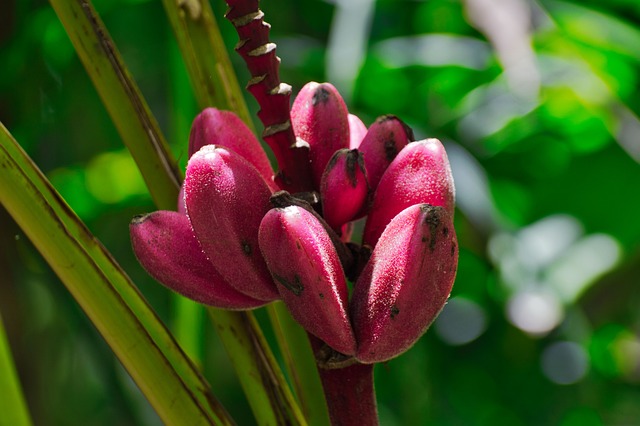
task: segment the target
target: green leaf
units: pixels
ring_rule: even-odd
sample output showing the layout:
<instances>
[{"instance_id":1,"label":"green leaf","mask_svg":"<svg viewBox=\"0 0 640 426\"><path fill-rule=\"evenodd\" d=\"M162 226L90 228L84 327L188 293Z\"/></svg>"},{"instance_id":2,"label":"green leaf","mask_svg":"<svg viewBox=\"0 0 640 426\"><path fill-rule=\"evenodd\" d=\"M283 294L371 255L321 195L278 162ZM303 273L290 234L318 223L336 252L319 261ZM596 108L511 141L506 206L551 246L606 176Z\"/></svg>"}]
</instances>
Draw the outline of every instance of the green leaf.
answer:
<instances>
[{"instance_id":1,"label":"green leaf","mask_svg":"<svg viewBox=\"0 0 640 426\"><path fill-rule=\"evenodd\" d=\"M166 424L233 424L226 412L212 396L206 383L122 269L61 198L37 167L20 147L4 126L0 124L0 201L47 261L105 339L143 393Z\"/></svg>"},{"instance_id":2,"label":"green leaf","mask_svg":"<svg viewBox=\"0 0 640 426\"><path fill-rule=\"evenodd\" d=\"M0 395L3 395L0 399L0 425L13 426L28 426L32 424L26 405L10 350L9 344L1 317L0 318Z\"/></svg>"},{"instance_id":3,"label":"green leaf","mask_svg":"<svg viewBox=\"0 0 640 426\"><path fill-rule=\"evenodd\" d=\"M181 177L176 161L171 157L165 140L154 117L124 63L116 47L99 17L88 0L75 1L59 0L50 0L72 43L122 138L140 169L154 201L160 208L175 210Z\"/></svg>"},{"instance_id":4,"label":"green leaf","mask_svg":"<svg viewBox=\"0 0 640 426\"><path fill-rule=\"evenodd\" d=\"M310 425L316 426L329 425L330 421L327 406L314 355L306 331L294 320L284 304L279 301L267 306L268 313L288 372L302 409Z\"/></svg>"},{"instance_id":5,"label":"green leaf","mask_svg":"<svg viewBox=\"0 0 640 426\"><path fill-rule=\"evenodd\" d=\"M250 313L237 312L211 308L209 311L217 331L229 355L240 380L243 389L259 425L280 425L285 424L306 425L307 423L296 403L280 369L264 337L254 316Z\"/></svg>"},{"instance_id":6,"label":"green leaf","mask_svg":"<svg viewBox=\"0 0 640 426\"><path fill-rule=\"evenodd\" d=\"M636 27L610 15L595 10L591 8L563 1L545 0L541 3L549 12L560 28L575 41L604 50L616 52L630 57L640 61L640 30Z\"/></svg>"}]
</instances>

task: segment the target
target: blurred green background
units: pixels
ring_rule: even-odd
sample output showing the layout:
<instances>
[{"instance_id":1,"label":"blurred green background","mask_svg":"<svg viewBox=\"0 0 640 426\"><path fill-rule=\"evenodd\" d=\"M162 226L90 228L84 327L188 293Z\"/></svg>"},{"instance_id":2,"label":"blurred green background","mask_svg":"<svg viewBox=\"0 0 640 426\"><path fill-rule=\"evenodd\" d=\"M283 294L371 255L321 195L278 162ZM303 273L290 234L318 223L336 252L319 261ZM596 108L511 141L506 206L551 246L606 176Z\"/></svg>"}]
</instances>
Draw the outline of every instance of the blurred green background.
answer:
<instances>
[{"instance_id":1,"label":"blurred green background","mask_svg":"<svg viewBox=\"0 0 640 426\"><path fill-rule=\"evenodd\" d=\"M460 264L451 301L430 331L406 355L376 367L376 385L382 425L640 425L640 206L640 4L636 0L540 1L514 0L344 0L322 1L266 0L261 3L282 60L281 77L298 91L309 80L334 82L350 107L368 126L379 114L396 114L412 126L418 138L439 137L447 146L457 188L457 230L460 243ZM74 209L123 266L167 324L177 329L176 314L181 302L147 276L132 256L127 227L132 216L155 209L138 173L50 5L44 0L2 0L0 7L0 118ZM30 410L37 425L152 425L160 422L95 329L7 213L0 209L0 307ZM182 59L159 0L96 0L95 5L158 120L182 166L186 162L189 125L197 111ZM254 423L249 408L210 324L198 316L190 323L192 337L204 343L197 356L214 391L241 425ZM223 19L224 2L212 2L229 50L238 39L233 27ZM249 77L239 57L230 50L242 85ZM247 96L253 112L257 104Z\"/></svg>"}]
</instances>

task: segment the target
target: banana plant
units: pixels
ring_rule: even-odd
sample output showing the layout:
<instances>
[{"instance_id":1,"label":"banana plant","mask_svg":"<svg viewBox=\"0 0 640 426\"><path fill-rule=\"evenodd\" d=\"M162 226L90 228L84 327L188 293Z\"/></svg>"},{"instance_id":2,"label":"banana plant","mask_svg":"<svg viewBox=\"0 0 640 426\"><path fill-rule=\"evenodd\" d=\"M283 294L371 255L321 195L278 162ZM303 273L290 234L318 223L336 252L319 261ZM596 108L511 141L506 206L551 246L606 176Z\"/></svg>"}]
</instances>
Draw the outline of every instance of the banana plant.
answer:
<instances>
[{"instance_id":1,"label":"banana plant","mask_svg":"<svg viewBox=\"0 0 640 426\"><path fill-rule=\"evenodd\" d=\"M455 191L447 154L438 139L414 140L412 131L396 116L382 116L368 129L358 117L350 113L338 90L329 83L310 82L300 89L291 106L292 88L279 80L279 59L257 0L228 0L227 18L239 34L237 49L251 75L247 88L260 106L261 136L276 158L275 170L257 138L208 1L163 2L180 47L201 111L194 119L188 144L189 159L184 180L146 103L90 1L50 0L143 177L159 210L133 217L129 229L134 253L148 273L167 288L208 307L208 312L232 363L258 424L377 425L378 421L372 366L403 354L423 335L448 300L456 274L458 250L453 222ZM0 127L0 200L53 268L166 424L234 424L200 373L110 253L95 239L4 127ZM287 380L252 311L266 306L291 385ZM23 424L29 424L28 415L17 413ZM363 218L364 230L353 225Z\"/></svg>"}]
</instances>

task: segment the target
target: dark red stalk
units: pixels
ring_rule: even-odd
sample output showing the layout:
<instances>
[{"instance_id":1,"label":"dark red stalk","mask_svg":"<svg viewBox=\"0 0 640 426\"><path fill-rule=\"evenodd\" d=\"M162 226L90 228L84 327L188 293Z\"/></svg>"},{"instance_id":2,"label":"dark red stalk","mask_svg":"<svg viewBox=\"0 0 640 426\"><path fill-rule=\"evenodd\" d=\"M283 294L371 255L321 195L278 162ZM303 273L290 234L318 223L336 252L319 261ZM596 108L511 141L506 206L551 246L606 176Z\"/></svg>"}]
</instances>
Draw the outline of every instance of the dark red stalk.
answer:
<instances>
[{"instance_id":1,"label":"dark red stalk","mask_svg":"<svg viewBox=\"0 0 640 426\"><path fill-rule=\"evenodd\" d=\"M318 365L318 369L326 400L332 425L337 426L379 426L373 379L373 372L374 364L363 364L336 352L329 348L320 340L312 335L308 334Z\"/></svg>"},{"instance_id":2,"label":"dark red stalk","mask_svg":"<svg viewBox=\"0 0 640 426\"><path fill-rule=\"evenodd\" d=\"M308 157L308 146L296 146L296 140L290 120L290 105L291 87L279 80L279 66L280 60L275 53L276 45L269 42L270 25L263 20L264 14L259 8L259 0L226 0L230 8L226 15L238 32L239 38L236 50L245 61L252 76L247 88L256 99L261 108L257 115L265 127L262 136L273 151L280 169L276 176L276 181L282 188L292 192L300 192L313 190Z\"/></svg>"},{"instance_id":3,"label":"dark red stalk","mask_svg":"<svg viewBox=\"0 0 640 426\"><path fill-rule=\"evenodd\" d=\"M373 364L355 364L341 369L319 369L321 381L323 386L331 420L333 426L373 426L378 425L378 419L373 384Z\"/></svg>"}]
</instances>

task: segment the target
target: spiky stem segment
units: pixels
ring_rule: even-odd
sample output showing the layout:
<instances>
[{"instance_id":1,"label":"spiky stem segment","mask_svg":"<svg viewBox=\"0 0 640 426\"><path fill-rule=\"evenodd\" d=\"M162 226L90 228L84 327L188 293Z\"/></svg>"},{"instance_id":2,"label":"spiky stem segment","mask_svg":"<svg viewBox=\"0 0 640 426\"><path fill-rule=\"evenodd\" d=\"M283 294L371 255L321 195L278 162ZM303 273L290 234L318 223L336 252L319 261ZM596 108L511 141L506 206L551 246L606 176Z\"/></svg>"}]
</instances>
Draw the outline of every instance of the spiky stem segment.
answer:
<instances>
[{"instance_id":1,"label":"spiky stem segment","mask_svg":"<svg viewBox=\"0 0 640 426\"><path fill-rule=\"evenodd\" d=\"M319 373L326 399L332 426L378 426L379 424L373 377L374 364L361 364L353 358L345 356L336 352L331 349L319 339L312 335L308 334L309 339L316 358Z\"/></svg>"},{"instance_id":2,"label":"spiky stem segment","mask_svg":"<svg viewBox=\"0 0 640 426\"><path fill-rule=\"evenodd\" d=\"M262 136L273 151L278 163L279 171L276 176L276 180L280 187L292 192L312 191L312 184L308 156L308 146L297 145L290 119L290 106L291 86L280 81L279 74L280 59L275 55L276 44L269 42L270 25L263 20L264 14L259 8L259 0L226 0L229 10L225 16L236 28L240 39L235 49L245 61L252 77L248 84L247 89L256 99L261 108L257 115L265 127Z\"/></svg>"}]
</instances>

